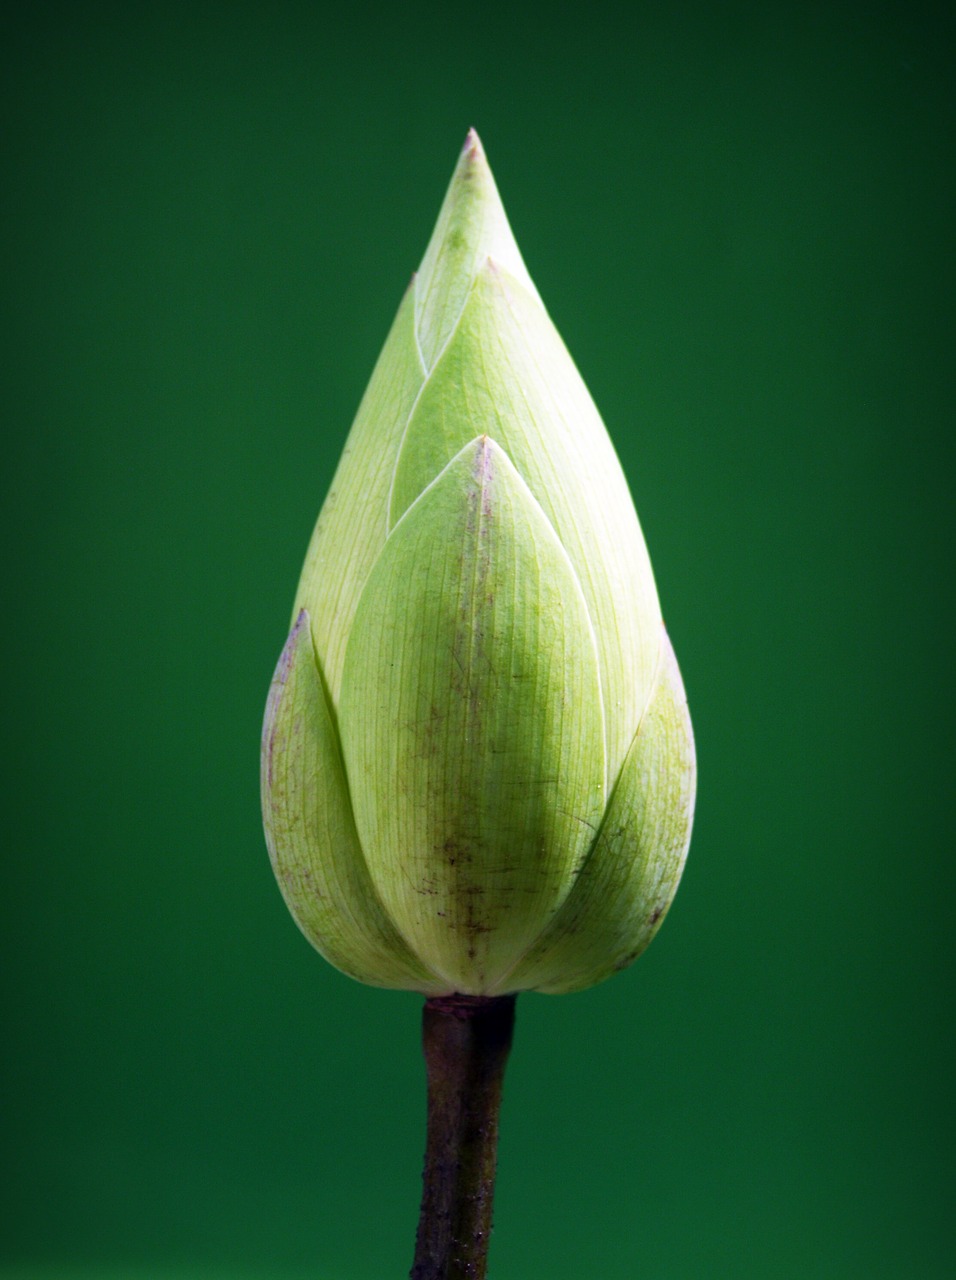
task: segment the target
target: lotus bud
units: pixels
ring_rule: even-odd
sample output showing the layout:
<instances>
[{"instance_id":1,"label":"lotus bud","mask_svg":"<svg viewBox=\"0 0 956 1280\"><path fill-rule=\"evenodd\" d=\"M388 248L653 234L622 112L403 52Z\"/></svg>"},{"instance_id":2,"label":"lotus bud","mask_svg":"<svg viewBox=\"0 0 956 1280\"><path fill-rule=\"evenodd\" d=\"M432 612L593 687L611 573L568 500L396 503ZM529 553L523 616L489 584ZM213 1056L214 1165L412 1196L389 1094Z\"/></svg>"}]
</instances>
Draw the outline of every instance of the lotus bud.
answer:
<instances>
[{"instance_id":1,"label":"lotus bud","mask_svg":"<svg viewBox=\"0 0 956 1280\"><path fill-rule=\"evenodd\" d=\"M601 419L525 268L477 135L468 136L420 269L406 293L364 396L309 547L286 642L270 689L263 735L262 792L266 841L284 899L303 933L332 964L362 982L436 995L572 991L598 982L636 959L656 932L676 891L689 842L695 789L694 745L680 674L664 627L648 555L623 473Z\"/></svg>"}]
</instances>

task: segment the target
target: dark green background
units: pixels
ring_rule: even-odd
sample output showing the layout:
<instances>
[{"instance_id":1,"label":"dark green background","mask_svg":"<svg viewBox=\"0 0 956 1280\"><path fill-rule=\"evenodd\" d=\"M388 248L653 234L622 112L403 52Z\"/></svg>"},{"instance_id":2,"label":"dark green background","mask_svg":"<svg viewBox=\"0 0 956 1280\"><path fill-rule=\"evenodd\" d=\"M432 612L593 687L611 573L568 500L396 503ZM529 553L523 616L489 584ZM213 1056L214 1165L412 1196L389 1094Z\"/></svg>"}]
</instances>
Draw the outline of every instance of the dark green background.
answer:
<instances>
[{"instance_id":1,"label":"dark green background","mask_svg":"<svg viewBox=\"0 0 956 1280\"><path fill-rule=\"evenodd\" d=\"M691 699L701 761L698 821L685 881L663 933L634 969L588 994L523 998L505 1102L493 1271L496 1280L948 1277L953 1275L953 509L956 84L952 19L927 4L656 4L621 19L611 7L271 5L44 6L1 20L4 610L3 1143L2 1275L381 1280L407 1271L417 1208L424 1112L416 997L361 988L327 967L298 935L275 890L260 831L256 770L261 712L310 529L392 314L424 248L467 126L481 132L528 266L602 410L632 485Z\"/></svg>"}]
</instances>

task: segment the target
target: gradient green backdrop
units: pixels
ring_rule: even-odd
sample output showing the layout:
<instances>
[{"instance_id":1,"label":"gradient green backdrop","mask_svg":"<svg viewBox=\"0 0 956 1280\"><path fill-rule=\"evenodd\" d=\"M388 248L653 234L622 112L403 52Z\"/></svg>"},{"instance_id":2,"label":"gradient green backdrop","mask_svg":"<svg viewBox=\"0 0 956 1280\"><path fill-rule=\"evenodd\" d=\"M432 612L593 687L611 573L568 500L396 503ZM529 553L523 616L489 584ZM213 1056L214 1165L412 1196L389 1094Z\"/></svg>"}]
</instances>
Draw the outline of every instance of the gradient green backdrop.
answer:
<instances>
[{"instance_id":1,"label":"gradient green backdrop","mask_svg":"<svg viewBox=\"0 0 956 1280\"><path fill-rule=\"evenodd\" d=\"M3 1200L0 1275L380 1280L407 1272L417 1210L424 1115L416 997L364 989L327 968L297 933L272 881L258 821L257 760L261 712L310 530L377 352L428 236L467 126L479 128L531 272L602 410L633 488L689 692L701 757L698 821L685 880L663 933L635 968L589 994L522 998L506 1093L492 1273L496 1280L892 1280L956 1275L953 1229L953 499L956 87L952 17L928 4L659 4L617 9L481 4L424 8L192 2L149 6L37 5L1 20L4 595Z\"/></svg>"}]
</instances>

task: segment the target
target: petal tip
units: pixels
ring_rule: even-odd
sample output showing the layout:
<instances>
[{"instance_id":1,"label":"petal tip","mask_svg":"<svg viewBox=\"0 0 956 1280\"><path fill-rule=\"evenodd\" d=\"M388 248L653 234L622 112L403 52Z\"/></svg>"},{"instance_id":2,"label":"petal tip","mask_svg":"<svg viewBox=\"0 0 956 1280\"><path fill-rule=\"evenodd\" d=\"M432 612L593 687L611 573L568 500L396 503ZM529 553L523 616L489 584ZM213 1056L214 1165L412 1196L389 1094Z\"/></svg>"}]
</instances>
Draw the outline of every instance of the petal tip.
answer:
<instances>
[{"instance_id":1,"label":"petal tip","mask_svg":"<svg viewBox=\"0 0 956 1280\"><path fill-rule=\"evenodd\" d=\"M462 157L473 161L486 159L484 149L477 131L474 127L470 127L467 132L464 144L462 150Z\"/></svg>"}]
</instances>

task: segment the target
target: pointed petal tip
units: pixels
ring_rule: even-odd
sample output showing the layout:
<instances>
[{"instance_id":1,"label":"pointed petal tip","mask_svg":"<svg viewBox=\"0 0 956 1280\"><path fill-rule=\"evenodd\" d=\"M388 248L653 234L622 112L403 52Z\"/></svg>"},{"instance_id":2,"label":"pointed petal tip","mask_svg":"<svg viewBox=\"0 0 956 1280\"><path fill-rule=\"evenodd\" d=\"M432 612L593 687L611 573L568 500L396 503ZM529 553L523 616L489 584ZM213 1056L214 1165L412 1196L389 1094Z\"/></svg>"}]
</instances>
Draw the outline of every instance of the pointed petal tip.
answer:
<instances>
[{"instance_id":1,"label":"pointed petal tip","mask_svg":"<svg viewBox=\"0 0 956 1280\"><path fill-rule=\"evenodd\" d=\"M487 471L496 457L504 455L504 451L491 435L484 433L475 437L463 452L473 451L475 473Z\"/></svg>"},{"instance_id":2,"label":"pointed petal tip","mask_svg":"<svg viewBox=\"0 0 956 1280\"><path fill-rule=\"evenodd\" d=\"M266 709L266 726L270 723L275 711L275 704L289 676L295 660L300 638L303 633L310 636L310 618L307 610L302 608L295 619L281 651L275 670Z\"/></svg>"},{"instance_id":3,"label":"pointed petal tip","mask_svg":"<svg viewBox=\"0 0 956 1280\"><path fill-rule=\"evenodd\" d=\"M493 442L488 434L483 434L476 439L474 470L475 477L483 481L490 479L492 470L492 448Z\"/></svg>"},{"instance_id":4,"label":"pointed petal tip","mask_svg":"<svg viewBox=\"0 0 956 1280\"><path fill-rule=\"evenodd\" d=\"M474 128L469 128L460 154L456 172L456 176L467 181L479 174L491 174L485 150L479 136Z\"/></svg>"},{"instance_id":5,"label":"pointed petal tip","mask_svg":"<svg viewBox=\"0 0 956 1280\"><path fill-rule=\"evenodd\" d=\"M459 317L477 273L489 256L501 264L537 299L537 292L528 274L508 222L493 175L477 133L472 128L467 136L419 270L416 286L416 329L426 368L430 369L436 354L440 351Z\"/></svg>"},{"instance_id":6,"label":"pointed petal tip","mask_svg":"<svg viewBox=\"0 0 956 1280\"><path fill-rule=\"evenodd\" d=\"M486 154L480 138L475 128L471 127L467 132L462 151L462 158L473 163L486 160Z\"/></svg>"}]
</instances>

